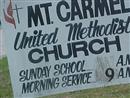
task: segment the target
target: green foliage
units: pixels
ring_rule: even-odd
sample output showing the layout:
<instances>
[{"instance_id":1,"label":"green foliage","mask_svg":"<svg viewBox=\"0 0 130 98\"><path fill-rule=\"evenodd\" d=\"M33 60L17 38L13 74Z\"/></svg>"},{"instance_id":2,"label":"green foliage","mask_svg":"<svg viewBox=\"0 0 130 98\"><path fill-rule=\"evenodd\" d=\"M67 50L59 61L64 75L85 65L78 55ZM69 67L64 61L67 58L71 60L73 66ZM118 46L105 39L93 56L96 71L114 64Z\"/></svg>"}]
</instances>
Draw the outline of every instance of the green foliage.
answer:
<instances>
[{"instance_id":1,"label":"green foliage","mask_svg":"<svg viewBox=\"0 0 130 98\"><path fill-rule=\"evenodd\" d=\"M130 98L130 85L128 84L124 85L113 86L98 88L85 90L79 91L68 93L67 93L56 95L45 97L40 97L43 98Z\"/></svg>"},{"instance_id":2,"label":"green foliage","mask_svg":"<svg viewBox=\"0 0 130 98\"><path fill-rule=\"evenodd\" d=\"M125 84L127 85L122 85L114 86L106 87L91 89L79 91L66 93L54 95L53 96L41 97L39 98L130 98L130 84ZM7 58L4 58L0 60L0 98L13 98L11 83L9 73L8 67Z\"/></svg>"},{"instance_id":3,"label":"green foliage","mask_svg":"<svg viewBox=\"0 0 130 98\"><path fill-rule=\"evenodd\" d=\"M12 95L11 82L8 68L7 58L5 57L6 58L2 58L0 61L0 98L10 98L14 95Z\"/></svg>"}]
</instances>

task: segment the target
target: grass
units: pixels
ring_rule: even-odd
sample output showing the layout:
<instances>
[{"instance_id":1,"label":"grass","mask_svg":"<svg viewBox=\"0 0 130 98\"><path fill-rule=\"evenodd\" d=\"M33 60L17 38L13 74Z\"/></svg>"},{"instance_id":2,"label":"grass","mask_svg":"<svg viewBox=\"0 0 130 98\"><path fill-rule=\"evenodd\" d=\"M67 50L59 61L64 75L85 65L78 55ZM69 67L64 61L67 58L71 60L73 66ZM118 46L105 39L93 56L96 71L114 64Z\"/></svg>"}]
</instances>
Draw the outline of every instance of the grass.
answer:
<instances>
[{"instance_id":1,"label":"grass","mask_svg":"<svg viewBox=\"0 0 130 98\"><path fill-rule=\"evenodd\" d=\"M0 60L0 98L8 97L12 97L12 93L11 84L9 73L7 60L8 59L4 58Z\"/></svg>"},{"instance_id":2,"label":"grass","mask_svg":"<svg viewBox=\"0 0 130 98\"><path fill-rule=\"evenodd\" d=\"M73 92L66 93L54 95L53 96L41 97L39 98L130 98L130 84L125 84L127 85L121 85L113 86L98 88L85 90ZM10 80L8 67L7 58L4 58L0 60L0 98L13 98L12 90L11 86L11 82Z\"/></svg>"}]
</instances>

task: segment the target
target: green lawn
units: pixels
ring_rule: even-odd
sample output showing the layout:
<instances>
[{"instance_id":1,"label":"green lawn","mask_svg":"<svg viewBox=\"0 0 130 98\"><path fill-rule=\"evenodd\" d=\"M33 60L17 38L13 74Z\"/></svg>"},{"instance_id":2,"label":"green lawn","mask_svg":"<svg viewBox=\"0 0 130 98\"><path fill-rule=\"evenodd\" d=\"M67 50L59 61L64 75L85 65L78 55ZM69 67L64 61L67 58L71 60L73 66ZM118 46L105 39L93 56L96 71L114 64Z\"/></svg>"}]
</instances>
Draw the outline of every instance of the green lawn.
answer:
<instances>
[{"instance_id":1,"label":"green lawn","mask_svg":"<svg viewBox=\"0 0 130 98\"><path fill-rule=\"evenodd\" d=\"M40 97L43 98L130 98L130 84L126 84L128 85L123 85L113 86L100 88L85 90L73 92L60 94L46 97ZM0 60L0 98L13 98L12 90L11 87L11 83L9 75L8 66L7 60L8 59L4 58Z\"/></svg>"},{"instance_id":2,"label":"green lawn","mask_svg":"<svg viewBox=\"0 0 130 98\"><path fill-rule=\"evenodd\" d=\"M11 84L9 73L7 60L8 59L4 58L0 60L0 98L4 98L9 97L7 98L12 97L12 93Z\"/></svg>"}]
</instances>

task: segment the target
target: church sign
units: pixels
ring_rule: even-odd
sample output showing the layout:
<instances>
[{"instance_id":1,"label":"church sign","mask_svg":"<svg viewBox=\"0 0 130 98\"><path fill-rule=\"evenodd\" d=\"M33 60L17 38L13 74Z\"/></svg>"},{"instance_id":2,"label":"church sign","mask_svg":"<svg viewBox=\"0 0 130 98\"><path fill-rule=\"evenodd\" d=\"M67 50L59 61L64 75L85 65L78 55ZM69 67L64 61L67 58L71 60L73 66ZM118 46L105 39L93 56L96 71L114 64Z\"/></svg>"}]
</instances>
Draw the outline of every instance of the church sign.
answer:
<instances>
[{"instance_id":1,"label":"church sign","mask_svg":"<svg viewBox=\"0 0 130 98\"><path fill-rule=\"evenodd\" d=\"M129 35L130 31L130 0L2 0L2 5L3 15L2 19L4 32L5 32L7 53L11 78L14 95L15 98L35 97L44 96L60 93L92 88L107 86L112 85L130 83L130 47L129 49L130 39Z\"/></svg>"}]
</instances>

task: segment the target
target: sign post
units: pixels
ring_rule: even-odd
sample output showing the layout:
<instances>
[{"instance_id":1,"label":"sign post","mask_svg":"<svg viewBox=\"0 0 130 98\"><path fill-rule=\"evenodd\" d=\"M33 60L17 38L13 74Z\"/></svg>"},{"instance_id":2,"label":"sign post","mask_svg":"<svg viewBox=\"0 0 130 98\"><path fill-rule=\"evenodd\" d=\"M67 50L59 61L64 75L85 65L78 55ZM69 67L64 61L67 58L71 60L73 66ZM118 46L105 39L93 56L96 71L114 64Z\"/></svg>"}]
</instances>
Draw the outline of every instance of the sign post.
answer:
<instances>
[{"instance_id":1,"label":"sign post","mask_svg":"<svg viewBox=\"0 0 130 98\"><path fill-rule=\"evenodd\" d=\"M84 89L94 88L99 87L119 84L130 83L130 50L129 46L130 42L129 40L130 26L130 1L128 0L66 0L2 0L3 12L3 16L2 20L5 33L6 37L6 43L8 60L14 94L15 98L35 97L73 91Z\"/></svg>"}]
</instances>

